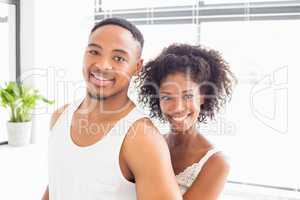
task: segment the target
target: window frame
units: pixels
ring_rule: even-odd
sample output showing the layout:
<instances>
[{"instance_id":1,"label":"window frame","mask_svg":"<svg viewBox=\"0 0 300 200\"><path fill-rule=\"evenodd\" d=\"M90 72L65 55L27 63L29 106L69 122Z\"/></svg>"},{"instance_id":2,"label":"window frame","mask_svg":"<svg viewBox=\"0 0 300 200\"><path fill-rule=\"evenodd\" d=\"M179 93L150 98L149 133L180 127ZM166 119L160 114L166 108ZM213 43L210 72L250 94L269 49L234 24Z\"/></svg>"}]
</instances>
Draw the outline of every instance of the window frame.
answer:
<instances>
[{"instance_id":1,"label":"window frame","mask_svg":"<svg viewBox=\"0 0 300 200\"><path fill-rule=\"evenodd\" d=\"M20 83L21 65L20 45L20 26L21 28L20 19L20 1L18 0L0 0L0 3L11 5L14 5L15 7L16 12L15 13L15 65L15 69L11 70L16 73L15 74L14 78L17 83ZM8 144L8 141L0 141L0 145L3 145ZM10 65L9 67L11 67Z\"/></svg>"},{"instance_id":2,"label":"window frame","mask_svg":"<svg viewBox=\"0 0 300 200\"><path fill-rule=\"evenodd\" d=\"M108 17L122 17L127 19L137 25L178 24L198 24L202 22L238 21L261 20L283 20L300 19L300 0L291 0L290 1L256 2L212 4L206 4L203 2L199 1L199 3L194 5L160 7L144 8L103 10L100 2L95 2L95 20L96 22Z\"/></svg>"},{"instance_id":3,"label":"window frame","mask_svg":"<svg viewBox=\"0 0 300 200\"><path fill-rule=\"evenodd\" d=\"M20 1L18 0L0 0L0 3L8 4L10 5L14 5L16 9L15 18L15 56L15 70L14 68L15 74L15 78L16 82L20 83L20 77L21 69L20 65L21 65L20 45Z\"/></svg>"}]
</instances>

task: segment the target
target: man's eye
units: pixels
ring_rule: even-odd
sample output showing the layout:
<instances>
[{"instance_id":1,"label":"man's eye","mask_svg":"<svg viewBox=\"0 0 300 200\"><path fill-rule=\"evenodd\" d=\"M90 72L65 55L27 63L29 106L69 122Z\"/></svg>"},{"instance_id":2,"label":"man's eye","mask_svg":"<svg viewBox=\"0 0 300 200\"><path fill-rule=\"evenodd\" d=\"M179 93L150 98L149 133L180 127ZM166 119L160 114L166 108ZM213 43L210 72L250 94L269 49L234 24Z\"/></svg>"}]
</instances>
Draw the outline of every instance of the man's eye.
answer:
<instances>
[{"instance_id":1,"label":"man's eye","mask_svg":"<svg viewBox=\"0 0 300 200\"><path fill-rule=\"evenodd\" d=\"M193 94L187 94L183 96L183 99L186 100L192 99L194 96Z\"/></svg>"},{"instance_id":2,"label":"man's eye","mask_svg":"<svg viewBox=\"0 0 300 200\"><path fill-rule=\"evenodd\" d=\"M98 52L95 50L89 50L88 53L92 55L98 55Z\"/></svg>"},{"instance_id":3,"label":"man's eye","mask_svg":"<svg viewBox=\"0 0 300 200\"><path fill-rule=\"evenodd\" d=\"M118 62L122 62L126 61L125 58L124 58L120 56L114 56L113 59L114 60Z\"/></svg>"}]
</instances>

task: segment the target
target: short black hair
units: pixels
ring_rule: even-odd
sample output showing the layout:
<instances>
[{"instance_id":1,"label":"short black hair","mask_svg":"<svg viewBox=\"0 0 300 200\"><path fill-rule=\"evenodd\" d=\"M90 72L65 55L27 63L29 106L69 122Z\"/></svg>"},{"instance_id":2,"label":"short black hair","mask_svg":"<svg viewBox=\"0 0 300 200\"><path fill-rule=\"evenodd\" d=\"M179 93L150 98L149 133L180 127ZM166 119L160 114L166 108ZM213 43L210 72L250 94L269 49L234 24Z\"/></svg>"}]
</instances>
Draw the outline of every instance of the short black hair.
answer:
<instances>
[{"instance_id":1,"label":"short black hair","mask_svg":"<svg viewBox=\"0 0 300 200\"><path fill-rule=\"evenodd\" d=\"M142 69L136 81L139 92L139 102L145 106L149 106L150 110L150 117L156 117L162 121L165 122L160 106L159 92L159 88L161 84L168 75L180 72L190 76L193 81L199 84L200 93L204 98L204 102L201 106L198 118L198 122L206 122L207 118L213 119L222 106L231 98L232 92L232 86L236 83L236 79L232 72L231 72L229 64L226 62L218 51L201 46L197 46L185 44L173 44L163 50L163 52L154 59L149 61Z\"/></svg>"},{"instance_id":2,"label":"short black hair","mask_svg":"<svg viewBox=\"0 0 300 200\"><path fill-rule=\"evenodd\" d=\"M105 25L114 25L119 26L129 31L132 35L135 40L140 44L141 48L142 49L143 49L144 43L144 39L142 34L138 28L133 24L127 20L123 18L110 17L112 18L107 18L100 21L96 23L92 29L91 28L91 33L92 33L97 29Z\"/></svg>"}]
</instances>

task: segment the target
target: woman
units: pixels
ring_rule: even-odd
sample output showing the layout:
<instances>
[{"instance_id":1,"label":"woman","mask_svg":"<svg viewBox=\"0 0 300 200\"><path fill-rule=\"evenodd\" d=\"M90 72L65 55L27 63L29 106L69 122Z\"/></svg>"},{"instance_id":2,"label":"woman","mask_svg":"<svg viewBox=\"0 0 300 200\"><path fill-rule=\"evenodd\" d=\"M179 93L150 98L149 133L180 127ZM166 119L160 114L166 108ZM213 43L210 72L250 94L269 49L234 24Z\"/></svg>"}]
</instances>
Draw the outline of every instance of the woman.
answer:
<instances>
[{"instance_id":1,"label":"woman","mask_svg":"<svg viewBox=\"0 0 300 200\"><path fill-rule=\"evenodd\" d=\"M185 200L213 200L217 199L223 188L229 171L229 166L221 152L215 149L211 143L202 135L197 128L198 123L205 122L208 118L213 119L220 109L231 96L233 83L235 79L227 64L223 59L218 52L204 48L200 46L194 46L183 44L174 44L165 49L157 58L147 63L140 73L138 80L140 91L139 99L141 103L150 107L150 116L161 120L170 124L170 132L164 136L170 151L173 169L182 193Z\"/></svg>"}]
</instances>

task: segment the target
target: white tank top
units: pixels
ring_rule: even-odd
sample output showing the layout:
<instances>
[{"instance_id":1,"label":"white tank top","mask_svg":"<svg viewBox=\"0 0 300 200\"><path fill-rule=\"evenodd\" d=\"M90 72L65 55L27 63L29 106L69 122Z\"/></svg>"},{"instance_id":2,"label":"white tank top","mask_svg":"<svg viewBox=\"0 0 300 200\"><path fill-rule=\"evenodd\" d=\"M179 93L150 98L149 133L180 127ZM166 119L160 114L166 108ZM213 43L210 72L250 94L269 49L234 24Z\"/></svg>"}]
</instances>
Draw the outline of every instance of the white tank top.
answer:
<instances>
[{"instance_id":1,"label":"white tank top","mask_svg":"<svg viewBox=\"0 0 300 200\"><path fill-rule=\"evenodd\" d=\"M146 116L136 108L130 111L125 117L118 121L112 129L101 140L94 144L86 147L81 147L73 143L70 132L72 118L73 114L81 104L81 100L69 105L68 105L57 121L50 132L48 149L49 191L49 200L132 200L136 199L135 185L124 178L121 172L119 164L119 156L121 145L126 134L131 125L136 121Z\"/></svg>"}]
</instances>

